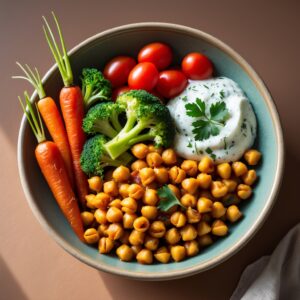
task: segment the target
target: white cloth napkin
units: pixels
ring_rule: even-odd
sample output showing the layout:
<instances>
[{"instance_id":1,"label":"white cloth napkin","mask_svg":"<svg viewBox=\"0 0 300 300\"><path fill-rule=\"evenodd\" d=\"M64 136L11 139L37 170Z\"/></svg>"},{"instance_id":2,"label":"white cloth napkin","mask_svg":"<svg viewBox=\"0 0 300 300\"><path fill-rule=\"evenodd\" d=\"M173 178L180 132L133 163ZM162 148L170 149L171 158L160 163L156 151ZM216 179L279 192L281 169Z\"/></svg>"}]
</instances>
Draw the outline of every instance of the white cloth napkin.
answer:
<instances>
[{"instance_id":1,"label":"white cloth napkin","mask_svg":"<svg viewBox=\"0 0 300 300\"><path fill-rule=\"evenodd\" d=\"M231 300L296 300L300 300L300 224L298 224L288 232L288 233L281 241L274 251L271 256L264 256L246 268L243 273L236 289L230 299Z\"/></svg>"}]
</instances>

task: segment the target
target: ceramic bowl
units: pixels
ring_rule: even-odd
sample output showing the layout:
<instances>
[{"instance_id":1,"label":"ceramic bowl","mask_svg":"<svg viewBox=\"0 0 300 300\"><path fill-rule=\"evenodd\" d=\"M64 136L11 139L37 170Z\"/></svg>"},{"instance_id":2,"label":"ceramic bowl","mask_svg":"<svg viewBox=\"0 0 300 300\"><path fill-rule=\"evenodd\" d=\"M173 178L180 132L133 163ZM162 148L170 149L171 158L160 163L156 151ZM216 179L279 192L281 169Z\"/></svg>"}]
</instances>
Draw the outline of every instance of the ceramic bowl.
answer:
<instances>
[{"instance_id":1,"label":"ceramic bowl","mask_svg":"<svg viewBox=\"0 0 300 300\"><path fill-rule=\"evenodd\" d=\"M174 24L160 23L139 23L114 28L100 33L86 40L71 50L70 54L74 77L78 79L82 68L90 66L102 68L109 59L117 55L124 54L136 56L139 49L147 43L155 41L162 41L172 46L178 64L183 56L189 52L198 51L206 54L213 62L216 74L226 76L237 82L245 92L250 100L256 114L258 122L258 135L256 145L263 154L263 158L258 170L259 179L253 197L242 205L244 217L241 221L230 227L230 234L204 250L198 255L178 263L143 265L133 262L121 262L117 257L106 255L100 255L96 249L79 241L72 231L59 209L37 165L34 154L36 143L27 121L23 118L20 127L18 145L18 163L21 181L27 200L34 214L46 231L55 239L58 244L75 257L85 263L99 270L131 278L143 280L165 280L188 276L214 267L229 258L246 245L259 229L267 217L275 201L279 189L282 176L284 160L284 151L282 131L277 111L270 95L262 80L248 63L237 53L223 42L208 34L198 30ZM47 93L56 99L63 84L57 69L54 65L44 76L43 81ZM37 97L34 93L32 101Z\"/></svg>"}]
</instances>

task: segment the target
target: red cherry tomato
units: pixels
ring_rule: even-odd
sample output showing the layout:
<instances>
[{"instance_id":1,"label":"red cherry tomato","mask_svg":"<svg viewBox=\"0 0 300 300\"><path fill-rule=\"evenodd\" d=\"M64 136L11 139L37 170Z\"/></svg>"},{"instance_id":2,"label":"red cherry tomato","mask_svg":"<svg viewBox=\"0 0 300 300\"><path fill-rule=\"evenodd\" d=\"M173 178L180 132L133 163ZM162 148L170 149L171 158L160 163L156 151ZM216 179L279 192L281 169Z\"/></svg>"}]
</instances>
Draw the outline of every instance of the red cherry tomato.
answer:
<instances>
[{"instance_id":1,"label":"red cherry tomato","mask_svg":"<svg viewBox=\"0 0 300 300\"><path fill-rule=\"evenodd\" d=\"M112 93L112 100L116 100L118 96L122 94L131 90L133 90L129 87L127 86L123 86L121 87L115 88Z\"/></svg>"},{"instance_id":2,"label":"red cherry tomato","mask_svg":"<svg viewBox=\"0 0 300 300\"><path fill-rule=\"evenodd\" d=\"M144 62L150 62L154 64L157 68L158 70L162 70L166 68L170 65L172 61L173 55L171 48L167 45L163 43L155 42L156 43L151 43L145 46L139 51L138 56L138 61L139 63Z\"/></svg>"},{"instance_id":3,"label":"red cherry tomato","mask_svg":"<svg viewBox=\"0 0 300 300\"><path fill-rule=\"evenodd\" d=\"M147 62L143 62L145 63L140 63L135 66L131 71L128 78L128 84L130 88L135 89L143 89L147 91L151 91L155 86L158 80L158 72L154 64Z\"/></svg>"},{"instance_id":4,"label":"red cherry tomato","mask_svg":"<svg viewBox=\"0 0 300 300\"><path fill-rule=\"evenodd\" d=\"M127 83L128 76L130 72L134 67L136 65L136 61L131 57L127 56L117 56L108 62L105 66L103 73L106 78L110 81L113 87L118 87L123 85Z\"/></svg>"},{"instance_id":5,"label":"red cherry tomato","mask_svg":"<svg viewBox=\"0 0 300 300\"><path fill-rule=\"evenodd\" d=\"M167 98L172 98L180 94L185 88L187 84L187 79L184 73L180 71L176 70L166 70L161 72L160 71L158 82L156 86L156 90L163 96Z\"/></svg>"},{"instance_id":6,"label":"red cherry tomato","mask_svg":"<svg viewBox=\"0 0 300 300\"><path fill-rule=\"evenodd\" d=\"M204 55L203 54L194 52L187 55L183 58L182 63L182 70L186 75L189 78L195 80L202 80L211 77L213 71L213 67L211 61Z\"/></svg>"}]
</instances>

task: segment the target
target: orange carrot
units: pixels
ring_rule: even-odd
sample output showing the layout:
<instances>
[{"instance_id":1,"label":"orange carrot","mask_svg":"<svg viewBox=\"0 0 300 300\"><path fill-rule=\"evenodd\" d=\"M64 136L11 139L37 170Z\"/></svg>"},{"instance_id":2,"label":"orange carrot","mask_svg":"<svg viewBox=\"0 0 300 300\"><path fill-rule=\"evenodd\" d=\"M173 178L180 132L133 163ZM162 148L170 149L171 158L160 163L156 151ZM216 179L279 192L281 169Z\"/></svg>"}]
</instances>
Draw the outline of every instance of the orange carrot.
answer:
<instances>
[{"instance_id":1,"label":"orange carrot","mask_svg":"<svg viewBox=\"0 0 300 300\"><path fill-rule=\"evenodd\" d=\"M84 241L83 235L84 233L83 225L77 200L71 186L66 168L59 149L55 143L51 141L46 141L43 127L39 112L36 105L38 119L29 100L29 95L25 92L25 99L28 109L25 108L20 97L19 99L25 114L32 129L37 139L38 144L35 150L35 155L40 168L57 202L61 210L71 226L73 230L80 239Z\"/></svg>"}]
</instances>

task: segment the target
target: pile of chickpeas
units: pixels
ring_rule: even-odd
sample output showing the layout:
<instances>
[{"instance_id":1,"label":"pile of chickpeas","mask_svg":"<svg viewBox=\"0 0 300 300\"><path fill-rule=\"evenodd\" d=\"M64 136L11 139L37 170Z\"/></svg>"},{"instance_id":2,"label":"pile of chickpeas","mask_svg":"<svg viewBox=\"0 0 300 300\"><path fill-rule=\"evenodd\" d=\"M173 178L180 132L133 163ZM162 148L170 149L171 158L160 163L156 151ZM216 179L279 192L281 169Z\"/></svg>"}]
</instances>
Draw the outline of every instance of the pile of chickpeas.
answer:
<instances>
[{"instance_id":1,"label":"pile of chickpeas","mask_svg":"<svg viewBox=\"0 0 300 300\"><path fill-rule=\"evenodd\" d=\"M252 196L252 186L257 178L256 171L248 167L257 165L261 157L261 153L253 149L248 150L244 155L244 162L223 163L216 165L210 157L203 157L200 162L192 160L184 160L178 157L173 149L162 149L140 143L133 146L131 150L136 159L130 167L120 166L105 173L104 179L97 176L91 177L88 181L91 194L86 196L87 208L81 215L85 228L84 238L87 244L97 245L101 254L115 253L123 261L136 261L142 264L151 264L155 261L166 264L172 260L178 262L188 257L197 255L202 248L212 244L215 240L228 234L229 229L226 222L234 223L243 216L237 205ZM168 185L184 207L177 205L165 212L158 210L159 198L156 191L164 185Z\"/></svg>"}]
</instances>

